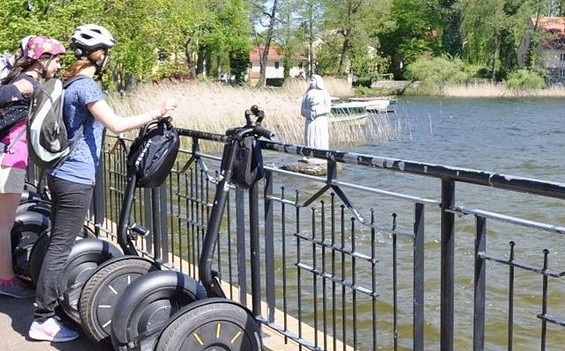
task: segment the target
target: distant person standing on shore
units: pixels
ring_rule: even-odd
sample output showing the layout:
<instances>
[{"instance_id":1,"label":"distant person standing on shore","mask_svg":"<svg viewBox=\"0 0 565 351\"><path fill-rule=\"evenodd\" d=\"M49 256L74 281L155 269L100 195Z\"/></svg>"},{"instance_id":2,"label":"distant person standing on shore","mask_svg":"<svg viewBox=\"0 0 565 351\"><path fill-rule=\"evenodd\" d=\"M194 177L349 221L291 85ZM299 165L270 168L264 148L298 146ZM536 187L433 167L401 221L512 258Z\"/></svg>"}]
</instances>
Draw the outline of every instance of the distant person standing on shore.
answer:
<instances>
[{"instance_id":1,"label":"distant person standing on shore","mask_svg":"<svg viewBox=\"0 0 565 351\"><path fill-rule=\"evenodd\" d=\"M305 119L305 124L304 141L306 146L321 149L329 149L328 115L331 110L331 98L329 92L325 89L323 77L313 74L310 80L309 86L302 99L301 110L301 114Z\"/></svg>"}]
</instances>

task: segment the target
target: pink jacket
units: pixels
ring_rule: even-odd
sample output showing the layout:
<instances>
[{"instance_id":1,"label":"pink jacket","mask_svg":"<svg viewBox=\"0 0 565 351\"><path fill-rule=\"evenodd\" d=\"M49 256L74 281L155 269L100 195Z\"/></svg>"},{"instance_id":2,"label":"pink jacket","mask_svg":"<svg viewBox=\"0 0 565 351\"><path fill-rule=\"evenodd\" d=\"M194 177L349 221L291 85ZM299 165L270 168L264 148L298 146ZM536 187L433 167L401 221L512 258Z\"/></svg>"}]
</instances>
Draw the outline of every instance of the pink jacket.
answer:
<instances>
[{"instance_id":1,"label":"pink jacket","mask_svg":"<svg viewBox=\"0 0 565 351\"><path fill-rule=\"evenodd\" d=\"M11 144L17 137L15 144L11 146L10 150L6 153L2 159L2 166L7 167L12 167L20 169L26 169L28 164L28 154L26 132L25 133L27 120L25 119L16 124L6 136L0 141L5 144Z\"/></svg>"}]
</instances>

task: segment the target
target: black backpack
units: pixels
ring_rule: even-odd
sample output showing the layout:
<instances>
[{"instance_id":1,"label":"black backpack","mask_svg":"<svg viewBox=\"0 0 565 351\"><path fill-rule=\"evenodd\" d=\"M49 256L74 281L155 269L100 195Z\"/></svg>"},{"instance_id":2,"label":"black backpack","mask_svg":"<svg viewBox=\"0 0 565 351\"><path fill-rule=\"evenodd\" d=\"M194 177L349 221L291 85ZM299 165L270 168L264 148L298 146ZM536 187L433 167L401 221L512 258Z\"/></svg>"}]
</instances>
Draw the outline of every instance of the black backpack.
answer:
<instances>
[{"instance_id":1,"label":"black backpack","mask_svg":"<svg viewBox=\"0 0 565 351\"><path fill-rule=\"evenodd\" d=\"M74 82L81 79L86 79L87 77L83 75L77 75L64 83L60 80L55 78L48 79L34 94L33 100L30 108L27 126L29 155L34 164L43 169L53 167L65 159L70 153L76 141L82 136L84 125L81 126L72 139L68 136L66 126L63 117L63 105L65 89Z\"/></svg>"},{"instance_id":2,"label":"black backpack","mask_svg":"<svg viewBox=\"0 0 565 351\"><path fill-rule=\"evenodd\" d=\"M151 188L160 186L165 180L173 166L177 156L180 144L178 133L171 123L171 118L163 118L161 120L149 123L141 129L139 135L133 142L127 156L127 160L128 174L136 176L136 186L140 187Z\"/></svg>"},{"instance_id":3,"label":"black backpack","mask_svg":"<svg viewBox=\"0 0 565 351\"><path fill-rule=\"evenodd\" d=\"M14 125L23 120L28 116L28 110L30 107L30 102L26 100L20 100L16 101L10 102L0 107L0 139L4 138L10 131ZM34 79L26 74L22 74L17 76L13 81L17 81L21 76L25 79L29 81L33 84Z\"/></svg>"},{"instance_id":4,"label":"black backpack","mask_svg":"<svg viewBox=\"0 0 565 351\"><path fill-rule=\"evenodd\" d=\"M237 149L233 166L232 173L231 183L243 189L250 189L255 183L264 178L265 174L263 163L262 152L261 146L254 135L244 137L240 140L236 141L237 145ZM225 170L227 167L224 157L222 161L221 169ZM230 145L224 145L224 156Z\"/></svg>"}]
</instances>

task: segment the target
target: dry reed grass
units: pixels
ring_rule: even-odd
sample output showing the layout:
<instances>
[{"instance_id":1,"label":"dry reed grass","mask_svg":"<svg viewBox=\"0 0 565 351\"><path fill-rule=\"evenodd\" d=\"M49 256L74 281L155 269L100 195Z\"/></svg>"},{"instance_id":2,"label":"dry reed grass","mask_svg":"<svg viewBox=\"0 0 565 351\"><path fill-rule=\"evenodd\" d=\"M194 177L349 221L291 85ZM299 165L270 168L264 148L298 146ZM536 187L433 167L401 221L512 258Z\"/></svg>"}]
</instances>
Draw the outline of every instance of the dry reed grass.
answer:
<instances>
[{"instance_id":1,"label":"dry reed grass","mask_svg":"<svg viewBox=\"0 0 565 351\"><path fill-rule=\"evenodd\" d=\"M515 90L507 88L504 84L498 83L474 83L455 86L449 86L444 88L444 95L451 97L565 97L565 87L561 86L553 86L547 89L527 90Z\"/></svg>"},{"instance_id":2,"label":"dry reed grass","mask_svg":"<svg viewBox=\"0 0 565 351\"><path fill-rule=\"evenodd\" d=\"M226 129L244 125L244 111L253 105L257 105L265 111L264 125L276 133L277 141L285 143L303 144L303 135L304 121L300 114L300 107L302 95L307 88L307 80L292 80L280 88L266 88L262 89L232 86L208 82L172 82L142 85L132 94L122 97L112 96L108 99L118 114L125 115L137 114L154 108L165 98L175 98L179 103L177 108L171 114L177 127L216 133L224 133ZM357 145L366 142L369 137L373 141L386 141L392 133L385 118L381 117L366 126L355 124L342 125L338 123L331 124L330 137L330 147L335 148L341 145ZM337 97L353 96L353 91L347 81L331 78L325 78L326 86L331 95Z\"/></svg>"}]
</instances>

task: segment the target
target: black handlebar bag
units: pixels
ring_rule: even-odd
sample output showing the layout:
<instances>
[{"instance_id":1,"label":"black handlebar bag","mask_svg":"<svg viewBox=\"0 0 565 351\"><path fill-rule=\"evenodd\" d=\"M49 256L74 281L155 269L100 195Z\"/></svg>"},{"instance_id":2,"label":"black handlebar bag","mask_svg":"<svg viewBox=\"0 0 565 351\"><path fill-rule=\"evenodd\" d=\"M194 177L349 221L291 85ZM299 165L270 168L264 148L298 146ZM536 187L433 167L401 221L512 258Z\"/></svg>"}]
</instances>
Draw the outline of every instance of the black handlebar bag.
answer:
<instances>
[{"instance_id":1,"label":"black handlebar bag","mask_svg":"<svg viewBox=\"0 0 565 351\"><path fill-rule=\"evenodd\" d=\"M152 188L160 186L165 180L172 168L176 159L179 150L180 142L178 133L172 125L170 118L164 118L158 121L150 123L140 130L140 134L133 142L128 153L127 158L128 173L136 176L136 187Z\"/></svg>"},{"instance_id":2,"label":"black handlebar bag","mask_svg":"<svg viewBox=\"0 0 565 351\"><path fill-rule=\"evenodd\" d=\"M262 152L260 144L254 136L247 136L237 141L237 150L235 156L232 172L231 183L243 189L250 189L254 184L265 176L263 164ZM229 144L224 145L224 156L228 152ZM220 168L224 169L228 166L223 162ZM226 156L221 159L226 162Z\"/></svg>"}]
</instances>

